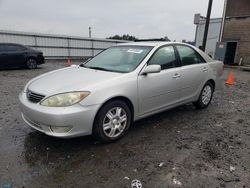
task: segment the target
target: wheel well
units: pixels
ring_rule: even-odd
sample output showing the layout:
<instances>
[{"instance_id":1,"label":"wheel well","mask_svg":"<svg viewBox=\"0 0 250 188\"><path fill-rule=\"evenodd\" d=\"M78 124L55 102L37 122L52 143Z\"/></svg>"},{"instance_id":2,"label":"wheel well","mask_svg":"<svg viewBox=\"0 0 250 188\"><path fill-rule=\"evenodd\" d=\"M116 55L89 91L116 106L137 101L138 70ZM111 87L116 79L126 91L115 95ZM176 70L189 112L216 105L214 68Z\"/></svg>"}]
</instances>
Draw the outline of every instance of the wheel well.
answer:
<instances>
[{"instance_id":1,"label":"wheel well","mask_svg":"<svg viewBox=\"0 0 250 188\"><path fill-rule=\"evenodd\" d=\"M128 98L122 96L119 96L112 98L107 101L103 104L102 105L98 111L96 115L97 115L101 108L106 104L112 101L119 100L125 102L128 106L131 112L131 119L133 122L134 116L134 107L132 103Z\"/></svg>"},{"instance_id":2,"label":"wheel well","mask_svg":"<svg viewBox=\"0 0 250 188\"><path fill-rule=\"evenodd\" d=\"M215 85L216 87L215 82L213 79L211 79L206 82L210 82L213 86L214 90L215 90Z\"/></svg>"},{"instance_id":3,"label":"wheel well","mask_svg":"<svg viewBox=\"0 0 250 188\"><path fill-rule=\"evenodd\" d=\"M28 56L26 59L26 61L30 59L38 60L35 58L37 57L32 56Z\"/></svg>"}]
</instances>

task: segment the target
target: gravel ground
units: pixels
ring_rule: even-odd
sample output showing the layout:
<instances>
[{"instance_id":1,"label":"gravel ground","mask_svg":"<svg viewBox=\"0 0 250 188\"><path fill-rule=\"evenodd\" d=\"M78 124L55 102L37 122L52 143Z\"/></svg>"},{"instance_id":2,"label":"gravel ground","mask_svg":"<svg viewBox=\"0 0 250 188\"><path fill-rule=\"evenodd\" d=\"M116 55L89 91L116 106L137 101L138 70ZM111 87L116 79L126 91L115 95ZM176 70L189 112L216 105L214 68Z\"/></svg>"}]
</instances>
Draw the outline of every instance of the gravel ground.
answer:
<instances>
[{"instance_id":1,"label":"gravel ground","mask_svg":"<svg viewBox=\"0 0 250 188\"><path fill-rule=\"evenodd\" d=\"M197 110L191 105L186 105L136 122L125 137L117 142L105 145L95 141L90 136L73 139L59 139L50 137L31 129L22 121L18 104L18 95L27 81L36 76L48 71L62 67L65 64L53 63L48 63L36 70L20 70L0 71L0 175L0 187L90 187L131 187L131 180L136 179L141 181L144 187L188 187L192 188L211 187L250 187L250 73L231 69L225 69L225 80L229 72L233 70L236 80L235 85L230 87L225 86L224 90L216 93L210 107L204 110Z\"/></svg>"}]
</instances>

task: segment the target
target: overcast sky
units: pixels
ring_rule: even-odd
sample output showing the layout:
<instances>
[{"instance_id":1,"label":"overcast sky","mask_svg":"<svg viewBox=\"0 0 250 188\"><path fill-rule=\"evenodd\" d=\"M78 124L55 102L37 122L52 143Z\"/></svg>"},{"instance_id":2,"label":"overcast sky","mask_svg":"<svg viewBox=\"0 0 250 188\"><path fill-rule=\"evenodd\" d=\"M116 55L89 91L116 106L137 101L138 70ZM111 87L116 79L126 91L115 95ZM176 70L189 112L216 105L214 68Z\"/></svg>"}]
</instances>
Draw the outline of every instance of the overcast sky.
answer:
<instances>
[{"instance_id":1,"label":"overcast sky","mask_svg":"<svg viewBox=\"0 0 250 188\"><path fill-rule=\"evenodd\" d=\"M71 35L86 37L88 36L88 27L91 26L93 31L92 37L105 38L117 34L130 34L140 38L158 38L167 36L172 40L194 40L195 26L193 22L194 13L200 13L205 16L208 3L208 0L0 0L0 30L13 30L44 33ZM212 17L222 17L224 0L214 0Z\"/></svg>"}]
</instances>

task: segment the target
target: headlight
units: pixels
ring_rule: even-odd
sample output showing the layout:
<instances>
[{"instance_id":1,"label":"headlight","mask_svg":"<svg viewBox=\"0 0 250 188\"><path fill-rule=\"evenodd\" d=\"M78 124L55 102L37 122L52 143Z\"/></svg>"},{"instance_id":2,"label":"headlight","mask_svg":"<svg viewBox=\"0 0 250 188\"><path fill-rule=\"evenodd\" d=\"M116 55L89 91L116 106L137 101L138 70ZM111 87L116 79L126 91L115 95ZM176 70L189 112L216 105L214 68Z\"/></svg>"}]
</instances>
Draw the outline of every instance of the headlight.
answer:
<instances>
[{"instance_id":1,"label":"headlight","mask_svg":"<svg viewBox=\"0 0 250 188\"><path fill-rule=\"evenodd\" d=\"M89 95L89 92L71 92L69 93L64 93L52 96L47 98L40 103L41 105L51 107L63 107L70 106L79 102L85 98Z\"/></svg>"}]
</instances>

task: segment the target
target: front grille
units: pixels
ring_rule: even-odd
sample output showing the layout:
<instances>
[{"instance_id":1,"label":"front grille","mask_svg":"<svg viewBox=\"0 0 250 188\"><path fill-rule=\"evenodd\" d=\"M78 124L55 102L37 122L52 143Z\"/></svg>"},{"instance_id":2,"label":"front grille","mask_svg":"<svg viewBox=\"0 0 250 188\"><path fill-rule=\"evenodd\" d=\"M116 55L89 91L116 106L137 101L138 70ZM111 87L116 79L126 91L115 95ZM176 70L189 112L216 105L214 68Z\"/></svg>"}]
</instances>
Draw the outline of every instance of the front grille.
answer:
<instances>
[{"instance_id":1,"label":"front grille","mask_svg":"<svg viewBox=\"0 0 250 188\"><path fill-rule=\"evenodd\" d=\"M41 101L45 96L34 92L29 90L27 90L27 96L28 100L34 103L37 103Z\"/></svg>"}]
</instances>

